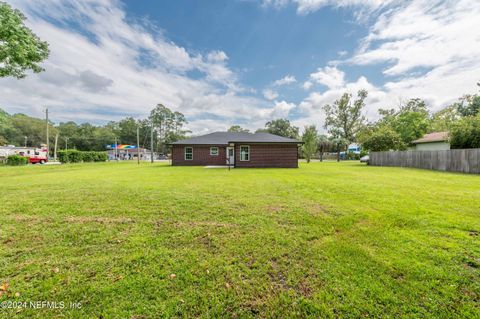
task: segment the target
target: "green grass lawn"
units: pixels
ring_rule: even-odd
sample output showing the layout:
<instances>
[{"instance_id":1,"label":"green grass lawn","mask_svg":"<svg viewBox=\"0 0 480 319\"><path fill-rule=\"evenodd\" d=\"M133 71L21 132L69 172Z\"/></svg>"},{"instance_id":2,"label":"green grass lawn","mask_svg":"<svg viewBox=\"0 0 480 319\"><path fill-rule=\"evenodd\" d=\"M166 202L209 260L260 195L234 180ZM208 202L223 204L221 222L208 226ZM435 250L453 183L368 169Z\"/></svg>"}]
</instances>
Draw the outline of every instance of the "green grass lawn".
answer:
<instances>
[{"instance_id":1,"label":"green grass lawn","mask_svg":"<svg viewBox=\"0 0 480 319\"><path fill-rule=\"evenodd\" d=\"M480 176L397 168L369 167L360 163L301 163L300 169L205 169L201 167L172 167L165 164L109 163L54 166L0 167L0 283L10 284L0 301L37 301L64 302L65 309L0 309L0 318L111 318L216 317L239 318L263 317L274 318L354 318L365 317L400 318L480 318ZM81 309L69 309L69 302L81 303Z\"/></svg>"}]
</instances>

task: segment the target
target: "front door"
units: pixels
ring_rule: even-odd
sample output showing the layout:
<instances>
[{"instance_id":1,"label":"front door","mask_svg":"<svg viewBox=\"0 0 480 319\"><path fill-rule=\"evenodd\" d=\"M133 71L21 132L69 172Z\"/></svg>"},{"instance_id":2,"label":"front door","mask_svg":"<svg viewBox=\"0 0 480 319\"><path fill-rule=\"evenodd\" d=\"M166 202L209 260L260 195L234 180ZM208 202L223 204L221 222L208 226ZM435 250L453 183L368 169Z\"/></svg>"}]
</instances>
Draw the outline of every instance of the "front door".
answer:
<instances>
[{"instance_id":1,"label":"front door","mask_svg":"<svg viewBox=\"0 0 480 319\"><path fill-rule=\"evenodd\" d=\"M226 150L226 164L228 165L232 165L233 167L235 159L234 154L234 147L227 147Z\"/></svg>"}]
</instances>

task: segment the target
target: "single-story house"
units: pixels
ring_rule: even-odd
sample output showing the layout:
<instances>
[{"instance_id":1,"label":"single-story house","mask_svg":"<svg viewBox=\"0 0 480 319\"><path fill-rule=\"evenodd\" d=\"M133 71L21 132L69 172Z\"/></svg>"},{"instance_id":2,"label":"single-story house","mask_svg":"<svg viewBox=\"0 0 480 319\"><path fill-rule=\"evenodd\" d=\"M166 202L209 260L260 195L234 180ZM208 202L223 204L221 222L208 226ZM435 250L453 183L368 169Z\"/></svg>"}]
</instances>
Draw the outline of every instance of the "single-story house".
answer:
<instances>
[{"instance_id":1,"label":"single-story house","mask_svg":"<svg viewBox=\"0 0 480 319\"><path fill-rule=\"evenodd\" d=\"M294 168L298 167L298 146L303 143L295 139L287 138L267 133L223 132L215 132L213 133L178 141L171 144L172 150L172 165L176 166L197 165L229 165L235 167L275 167Z\"/></svg>"},{"instance_id":2,"label":"single-story house","mask_svg":"<svg viewBox=\"0 0 480 319\"><path fill-rule=\"evenodd\" d=\"M449 136L448 132L435 132L424 135L422 138L412 141L413 146L412 150L422 151L441 150L450 150Z\"/></svg>"}]
</instances>

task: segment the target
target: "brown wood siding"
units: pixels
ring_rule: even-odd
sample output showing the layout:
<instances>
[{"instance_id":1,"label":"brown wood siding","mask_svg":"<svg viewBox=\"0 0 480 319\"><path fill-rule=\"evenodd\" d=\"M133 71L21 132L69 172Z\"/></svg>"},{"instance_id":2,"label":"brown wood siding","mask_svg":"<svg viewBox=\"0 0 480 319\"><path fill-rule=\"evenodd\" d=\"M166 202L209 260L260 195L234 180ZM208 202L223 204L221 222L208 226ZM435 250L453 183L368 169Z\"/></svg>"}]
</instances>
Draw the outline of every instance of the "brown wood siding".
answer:
<instances>
[{"instance_id":1,"label":"brown wood siding","mask_svg":"<svg viewBox=\"0 0 480 319\"><path fill-rule=\"evenodd\" d=\"M244 143L235 145L235 167L267 167L290 168L298 168L298 148L296 144L252 144ZM240 161L240 146L245 146L250 146L250 161Z\"/></svg>"},{"instance_id":2,"label":"brown wood siding","mask_svg":"<svg viewBox=\"0 0 480 319\"><path fill-rule=\"evenodd\" d=\"M215 165L226 165L226 146L206 145L173 145L172 150L172 165L177 166L192 166ZM192 147L193 151L193 160L185 160L184 153L185 147ZM218 147L219 151L217 156L210 155L210 147Z\"/></svg>"}]
</instances>

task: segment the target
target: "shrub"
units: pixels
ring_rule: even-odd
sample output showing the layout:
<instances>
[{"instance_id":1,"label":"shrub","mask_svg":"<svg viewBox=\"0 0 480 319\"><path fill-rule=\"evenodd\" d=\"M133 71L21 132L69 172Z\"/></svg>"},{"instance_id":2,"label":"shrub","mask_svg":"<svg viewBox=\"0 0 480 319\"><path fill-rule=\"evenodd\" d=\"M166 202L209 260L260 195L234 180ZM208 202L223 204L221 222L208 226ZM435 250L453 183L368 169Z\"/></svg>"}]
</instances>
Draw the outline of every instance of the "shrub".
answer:
<instances>
[{"instance_id":1,"label":"shrub","mask_svg":"<svg viewBox=\"0 0 480 319\"><path fill-rule=\"evenodd\" d=\"M68 161L72 163L78 163L82 162L83 158L82 156L82 152L77 150L70 150L68 156Z\"/></svg>"},{"instance_id":2,"label":"shrub","mask_svg":"<svg viewBox=\"0 0 480 319\"><path fill-rule=\"evenodd\" d=\"M403 143L402 139L399 134L389 127L381 127L374 131L363 141L362 146L365 150L368 150L374 152L381 151L398 150L402 150L406 149L406 145Z\"/></svg>"},{"instance_id":3,"label":"shrub","mask_svg":"<svg viewBox=\"0 0 480 319\"><path fill-rule=\"evenodd\" d=\"M62 163L67 163L68 161L68 151L66 150L60 150L59 152L58 150L57 157L58 155L58 160Z\"/></svg>"},{"instance_id":4,"label":"shrub","mask_svg":"<svg viewBox=\"0 0 480 319\"><path fill-rule=\"evenodd\" d=\"M107 154L104 152L85 151L71 150L64 150L58 152L58 157L60 162L64 163L68 163L91 162L105 162L108 158Z\"/></svg>"},{"instance_id":5,"label":"shrub","mask_svg":"<svg viewBox=\"0 0 480 319\"><path fill-rule=\"evenodd\" d=\"M77 150L62 150L64 151L59 151L58 154L59 161L63 163L78 163L82 161L82 152Z\"/></svg>"},{"instance_id":6,"label":"shrub","mask_svg":"<svg viewBox=\"0 0 480 319\"><path fill-rule=\"evenodd\" d=\"M451 148L454 149L480 148L480 114L475 117L471 116L463 118L455 124L450 133L450 140Z\"/></svg>"},{"instance_id":7,"label":"shrub","mask_svg":"<svg viewBox=\"0 0 480 319\"><path fill-rule=\"evenodd\" d=\"M97 162L104 162L108 160L108 156L106 152L96 152L94 161Z\"/></svg>"},{"instance_id":8,"label":"shrub","mask_svg":"<svg viewBox=\"0 0 480 319\"><path fill-rule=\"evenodd\" d=\"M82 161L85 162L93 162L96 156L95 152L87 151L83 152L82 153Z\"/></svg>"},{"instance_id":9,"label":"shrub","mask_svg":"<svg viewBox=\"0 0 480 319\"><path fill-rule=\"evenodd\" d=\"M27 165L28 163L28 159L29 158L18 155L11 155L7 157L7 159L6 164L10 166L20 166Z\"/></svg>"}]
</instances>

